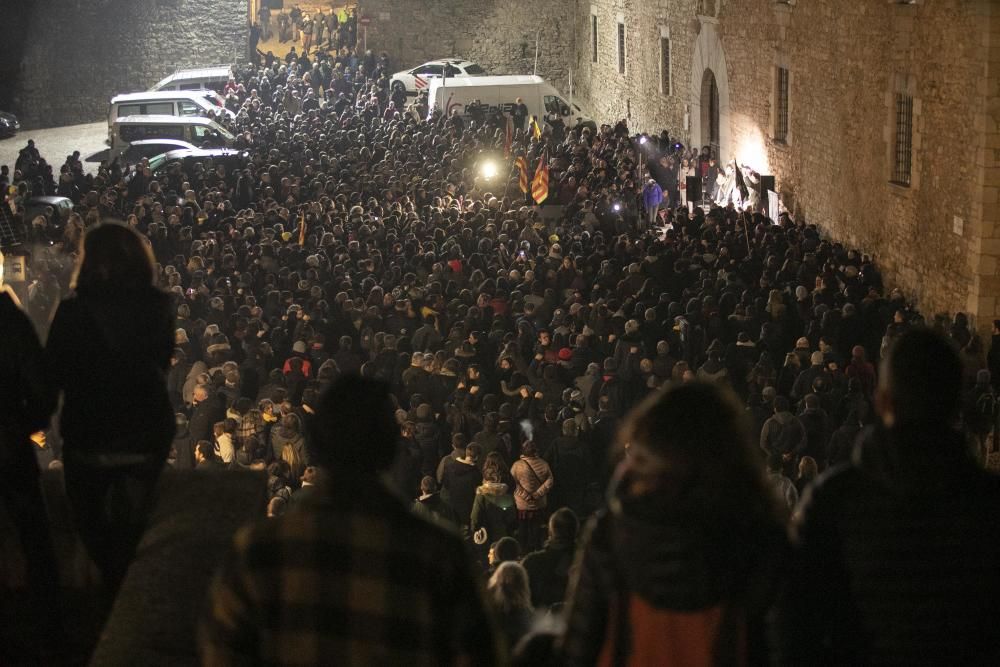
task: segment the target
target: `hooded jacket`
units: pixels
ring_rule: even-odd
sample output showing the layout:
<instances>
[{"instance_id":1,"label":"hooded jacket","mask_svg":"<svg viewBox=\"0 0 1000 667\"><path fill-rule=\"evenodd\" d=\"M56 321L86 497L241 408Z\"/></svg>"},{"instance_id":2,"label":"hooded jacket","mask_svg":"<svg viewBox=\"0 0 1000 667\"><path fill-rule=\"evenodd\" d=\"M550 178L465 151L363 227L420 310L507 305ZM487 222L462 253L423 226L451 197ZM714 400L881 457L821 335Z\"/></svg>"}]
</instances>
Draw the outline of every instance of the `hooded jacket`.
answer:
<instances>
[{"instance_id":1,"label":"hooded jacket","mask_svg":"<svg viewBox=\"0 0 1000 667\"><path fill-rule=\"evenodd\" d=\"M835 468L821 477L802 502L797 528L797 561L780 614L780 647L784 664L1000 664L1000 646L994 630L1000 611L1000 535L994 511L1000 504L1000 479L978 467L962 434L942 424L926 423L899 426L891 430L870 430L855 450L852 464Z\"/></svg>"},{"instance_id":2,"label":"hooded jacket","mask_svg":"<svg viewBox=\"0 0 1000 667\"><path fill-rule=\"evenodd\" d=\"M778 592L778 576L787 556L783 526L774 518L741 515L732 508L715 510L701 496L656 494L628 497L622 484L613 488L607 508L598 513L585 532L577 560L579 568L571 585L565 651L568 665L619 664L662 664L661 650L671 651L678 664L765 664L767 654L765 618Z\"/></svg>"},{"instance_id":3,"label":"hooded jacket","mask_svg":"<svg viewBox=\"0 0 1000 667\"><path fill-rule=\"evenodd\" d=\"M513 535L516 525L516 514L514 500L507 485L501 482L494 482L484 481L482 485L477 488L472 510L470 528L473 533L482 528L486 529L488 542L492 543L506 536Z\"/></svg>"}]
</instances>

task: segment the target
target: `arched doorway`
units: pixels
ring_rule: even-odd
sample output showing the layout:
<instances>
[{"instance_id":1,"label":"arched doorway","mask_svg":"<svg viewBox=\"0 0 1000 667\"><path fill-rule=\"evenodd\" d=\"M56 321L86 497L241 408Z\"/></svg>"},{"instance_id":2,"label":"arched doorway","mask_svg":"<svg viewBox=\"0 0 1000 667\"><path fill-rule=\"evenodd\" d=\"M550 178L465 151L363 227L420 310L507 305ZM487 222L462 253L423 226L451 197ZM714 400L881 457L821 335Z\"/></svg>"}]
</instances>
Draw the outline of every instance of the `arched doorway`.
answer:
<instances>
[{"instance_id":1,"label":"arched doorway","mask_svg":"<svg viewBox=\"0 0 1000 667\"><path fill-rule=\"evenodd\" d=\"M710 146L723 164L732 158L731 127L728 70L724 50L714 23L706 19L701 23L693 54L689 94L690 129L689 140L696 147Z\"/></svg>"},{"instance_id":2,"label":"arched doorway","mask_svg":"<svg viewBox=\"0 0 1000 667\"><path fill-rule=\"evenodd\" d=\"M720 158L720 113L719 90L714 73L711 69L705 69L702 80L700 100L701 114L701 129L700 146L710 146L713 155Z\"/></svg>"}]
</instances>

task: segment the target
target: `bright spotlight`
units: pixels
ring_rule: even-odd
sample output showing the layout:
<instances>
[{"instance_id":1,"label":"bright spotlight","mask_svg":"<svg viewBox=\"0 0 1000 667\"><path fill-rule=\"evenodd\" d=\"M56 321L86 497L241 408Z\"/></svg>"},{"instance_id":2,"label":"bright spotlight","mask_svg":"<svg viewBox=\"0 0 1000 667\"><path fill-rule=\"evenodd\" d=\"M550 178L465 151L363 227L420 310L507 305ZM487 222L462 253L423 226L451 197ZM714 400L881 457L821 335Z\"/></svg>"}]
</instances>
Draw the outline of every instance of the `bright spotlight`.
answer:
<instances>
[{"instance_id":1,"label":"bright spotlight","mask_svg":"<svg viewBox=\"0 0 1000 667\"><path fill-rule=\"evenodd\" d=\"M487 161L482 164L481 169L481 173L483 177L487 179L491 179L496 176L497 172L497 165L491 161Z\"/></svg>"},{"instance_id":2,"label":"bright spotlight","mask_svg":"<svg viewBox=\"0 0 1000 667\"><path fill-rule=\"evenodd\" d=\"M641 145L645 145L646 144L648 139L646 136L642 136L641 138L640 136L639 142Z\"/></svg>"},{"instance_id":3,"label":"bright spotlight","mask_svg":"<svg viewBox=\"0 0 1000 667\"><path fill-rule=\"evenodd\" d=\"M620 203L615 203L612 208L614 212L620 212L622 207Z\"/></svg>"}]
</instances>

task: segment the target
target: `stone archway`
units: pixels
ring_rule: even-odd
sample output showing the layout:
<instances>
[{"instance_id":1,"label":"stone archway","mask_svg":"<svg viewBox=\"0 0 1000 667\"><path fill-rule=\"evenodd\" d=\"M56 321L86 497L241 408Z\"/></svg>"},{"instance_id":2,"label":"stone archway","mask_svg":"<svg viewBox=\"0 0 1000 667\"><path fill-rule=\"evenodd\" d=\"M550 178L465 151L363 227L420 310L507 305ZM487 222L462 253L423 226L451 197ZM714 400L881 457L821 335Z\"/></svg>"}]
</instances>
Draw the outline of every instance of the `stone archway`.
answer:
<instances>
[{"instance_id":1,"label":"stone archway","mask_svg":"<svg viewBox=\"0 0 1000 667\"><path fill-rule=\"evenodd\" d=\"M732 158L731 132L728 72L724 50L714 22L711 18L700 17L700 30L695 46L692 62L689 96L691 126L690 141L699 148L717 143L718 157L722 163Z\"/></svg>"}]
</instances>

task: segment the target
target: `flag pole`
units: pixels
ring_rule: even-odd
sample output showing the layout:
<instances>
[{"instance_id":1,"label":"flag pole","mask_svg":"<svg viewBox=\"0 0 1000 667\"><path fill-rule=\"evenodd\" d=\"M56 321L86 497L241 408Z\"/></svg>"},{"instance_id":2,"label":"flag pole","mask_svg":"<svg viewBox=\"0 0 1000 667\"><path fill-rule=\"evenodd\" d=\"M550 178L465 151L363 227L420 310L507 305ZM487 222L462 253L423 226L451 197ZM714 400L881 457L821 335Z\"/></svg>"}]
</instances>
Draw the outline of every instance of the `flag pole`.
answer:
<instances>
[{"instance_id":1,"label":"flag pole","mask_svg":"<svg viewBox=\"0 0 1000 667\"><path fill-rule=\"evenodd\" d=\"M533 75L537 75L537 68L539 52L540 30L536 31L536 45L534 62Z\"/></svg>"}]
</instances>

